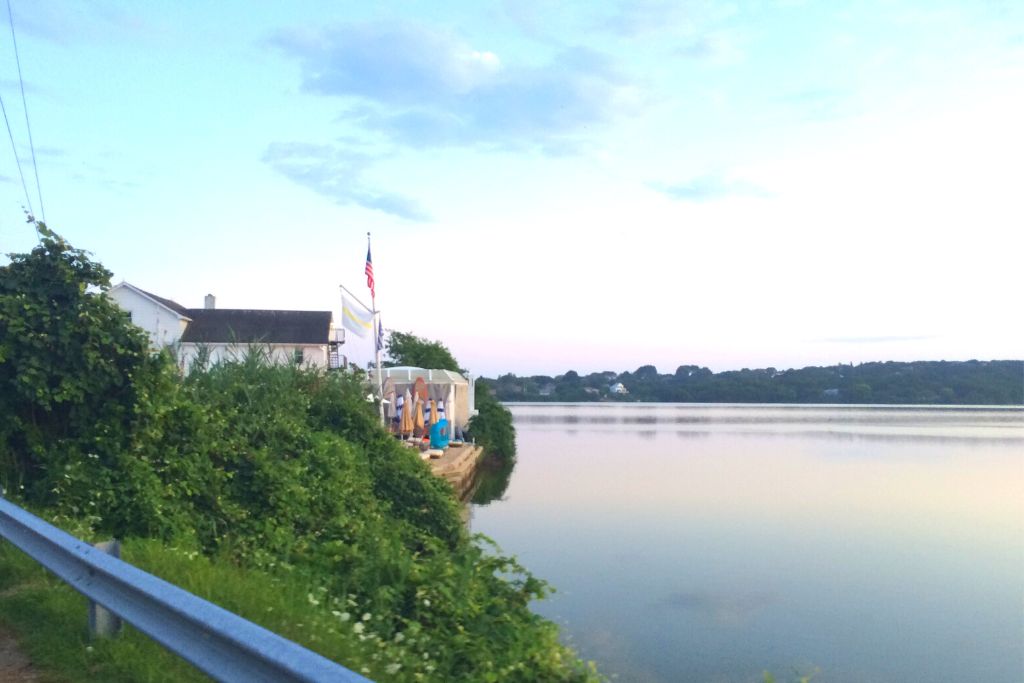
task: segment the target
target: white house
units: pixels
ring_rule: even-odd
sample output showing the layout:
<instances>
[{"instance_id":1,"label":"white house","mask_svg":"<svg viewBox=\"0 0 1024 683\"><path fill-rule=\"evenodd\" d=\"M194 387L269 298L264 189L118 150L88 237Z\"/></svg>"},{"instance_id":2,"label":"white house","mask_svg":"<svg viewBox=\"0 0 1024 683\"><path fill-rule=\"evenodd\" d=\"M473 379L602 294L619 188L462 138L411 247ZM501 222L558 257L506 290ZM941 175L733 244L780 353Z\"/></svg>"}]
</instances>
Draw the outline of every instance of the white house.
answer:
<instances>
[{"instance_id":1,"label":"white house","mask_svg":"<svg viewBox=\"0 0 1024 683\"><path fill-rule=\"evenodd\" d=\"M614 394L628 394L629 392L623 383L619 382L611 385L610 384L609 391Z\"/></svg>"},{"instance_id":2,"label":"white house","mask_svg":"<svg viewBox=\"0 0 1024 683\"><path fill-rule=\"evenodd\" d=\"M122 282L114 286L108 291L108 295L124 310L128 312L132 323L146 331L154 348L161 348L175 344L180 340L191 318L187 315L185 307L171 300L154 295L126 282Z\"/></svg>"},{"instance_id":3,"label":"white house","mask_svg":"<svg viewBox=\"0 0 1024 683\"><path fill-rule=\"evenodd\" d=\"M209 364L224 360L238 360L250 353L265 353L270 361L276 363L296 362L314 367L337 367L342 363L338 350L344 339L342 330L332 330L330 311L309 311L246 309L217 309L213 295L206 295L204 308L187 308L124 282L111 288L109 294L130 316L132 321L147 332L154 348L173 347L182 368L188 370L198 358Z\"/></svg>"},{"instance_id":4,"label":"white house","mask_svg":"<svg viewBox=\"0 0 1024 683\"><path fill-rule=\"evenodd\" d=\"M331 311L319 311L221 309L187 309L191 319L178 345L179 364L187 370L198 358L210 363L226 360L238 360L250 353L265 353L272 363L294 362L306 365L325 368L329 366L331 341Z\"/></svg>"}]
</instances>

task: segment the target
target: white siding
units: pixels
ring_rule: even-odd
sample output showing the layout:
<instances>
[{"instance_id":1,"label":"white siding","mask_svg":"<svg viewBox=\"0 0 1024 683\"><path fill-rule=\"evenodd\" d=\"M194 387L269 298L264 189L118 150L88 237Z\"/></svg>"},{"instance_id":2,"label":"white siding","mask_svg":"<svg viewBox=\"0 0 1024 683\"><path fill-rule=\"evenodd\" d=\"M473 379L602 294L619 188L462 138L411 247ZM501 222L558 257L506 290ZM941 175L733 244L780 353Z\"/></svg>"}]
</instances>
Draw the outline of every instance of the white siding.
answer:
<instances>
[{"instance_id":1,"label":"white siding","mask_svg":"<svg viewBox=\"0 0 1024 683\"><path fill-rule=\"evenodd\" d=\"M149 335L151 344L155 348L160 348L174 344L180 339L187 325L187 320L173 311L137 292L129 286L119 284L109 290L107 295L124 310L130 313L133 324L143 329Z\"/></svg>"},{"instance_id":2,"label":"white siding","mask_svg":"<svg viewBox=\"0 0 1024 683\"><path fill-rule=\"evenodd\" d=\"M179 343L177 355L179 367L188 372L203 349L207 355L209 364L228 361L238 361L244 359L250 351L250 346L243 344L200 344L189 342ZM303 365L309 367L328 368L328 345L308 345L268 344L266 345L254 345L258 353L262 353L264 348L269 351L271 362L275 364L286 364L292 362L297 348L303 351Z\"/></svg>"}]
</instances>

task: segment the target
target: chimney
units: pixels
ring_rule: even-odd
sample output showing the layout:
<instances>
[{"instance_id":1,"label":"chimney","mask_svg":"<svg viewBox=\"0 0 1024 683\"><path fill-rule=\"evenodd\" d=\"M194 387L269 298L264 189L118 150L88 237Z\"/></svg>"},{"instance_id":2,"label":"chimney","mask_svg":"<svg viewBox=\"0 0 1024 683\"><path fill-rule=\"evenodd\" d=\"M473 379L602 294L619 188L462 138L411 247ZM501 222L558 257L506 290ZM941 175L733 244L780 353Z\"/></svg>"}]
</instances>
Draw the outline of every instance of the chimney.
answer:
<instances>
[{"instance_id":1,"label":"chimney","mask_svg":"<svg viewBox=\"0 0 1024 683\"><path fill-rule=\"evenodd\" d=\"M206 294L204 302L204 308L208 310L215 309L215 296L211 294Z\"/></svg>"}]
</instances>

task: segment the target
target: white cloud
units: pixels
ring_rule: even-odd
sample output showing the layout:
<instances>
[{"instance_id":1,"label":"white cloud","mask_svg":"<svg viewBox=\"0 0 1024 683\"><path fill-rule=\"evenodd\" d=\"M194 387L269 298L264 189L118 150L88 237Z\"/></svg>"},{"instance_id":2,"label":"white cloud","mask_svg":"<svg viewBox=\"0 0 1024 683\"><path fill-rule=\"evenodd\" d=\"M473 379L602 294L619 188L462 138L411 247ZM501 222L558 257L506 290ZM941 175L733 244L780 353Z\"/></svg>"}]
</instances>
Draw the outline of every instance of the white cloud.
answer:
<instances>
[{"instance_id":1,"label":"white cloud","mask_svg":"<svg viewBox=\"0 0 1024 683\"><path fill-rule=\"evenodd\" d=\"M579 47L564 49L544 63L507 65L492 51L472 46L451 32L419 24L378 22L367 24L345 24L317 31L292 31L279 34L275 42L302 63L302 88L309 93L363 101L351 120L400 144L415 147L446 146L479 146L512 149L535 149L558 154L582 145L595 128L627 112L639 100L635 86L617 70L610 59L595 50Z\"/></svg>"}]
</instances>

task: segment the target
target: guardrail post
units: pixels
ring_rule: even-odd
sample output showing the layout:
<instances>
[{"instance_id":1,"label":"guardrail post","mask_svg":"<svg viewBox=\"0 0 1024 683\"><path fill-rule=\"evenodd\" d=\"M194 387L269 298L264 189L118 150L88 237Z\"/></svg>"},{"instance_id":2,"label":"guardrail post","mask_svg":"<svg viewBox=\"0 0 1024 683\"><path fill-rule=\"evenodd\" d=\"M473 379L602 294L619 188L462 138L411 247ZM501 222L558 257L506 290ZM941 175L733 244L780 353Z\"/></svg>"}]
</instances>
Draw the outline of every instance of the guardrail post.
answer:
<instances>
[{"instance_id":1,"label":"guardrail post","mask_svg":"<svg viewBox=\"0 0 1024 683\"><path fill-rule=\"evenodd\" d=\"M91 638L110 638L119 634L122 629L122 620L116 615L94 601L90 600L88 606L89 633ZM94 547L115 558L120 559L121 544L117 539L94 544Z\"/></svg>"},{"instance_id":2,"label":"guardrail post","mask_svg":"<svg viewBox=\"0 0 1024 683\"><path fill-rule=\"evenodd\" d=\"M122 561L63 531L0 497L0 537L9 541L88 599L105 606L141 632L192 664L215 680L227 683L371 683L368 679L264 628Z\"/></svg>"}]
</instances>

